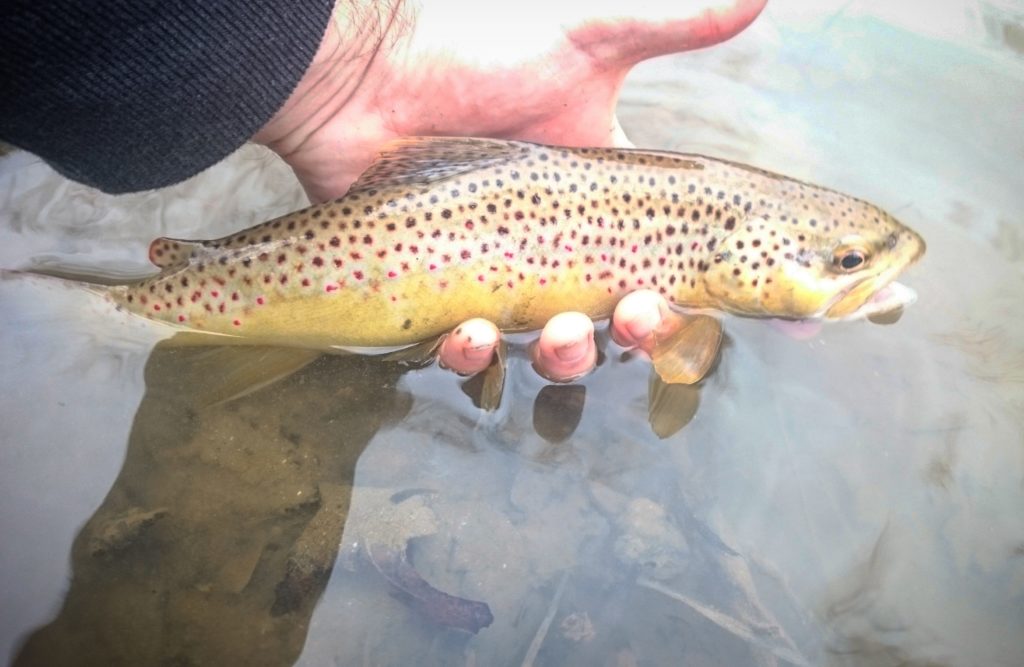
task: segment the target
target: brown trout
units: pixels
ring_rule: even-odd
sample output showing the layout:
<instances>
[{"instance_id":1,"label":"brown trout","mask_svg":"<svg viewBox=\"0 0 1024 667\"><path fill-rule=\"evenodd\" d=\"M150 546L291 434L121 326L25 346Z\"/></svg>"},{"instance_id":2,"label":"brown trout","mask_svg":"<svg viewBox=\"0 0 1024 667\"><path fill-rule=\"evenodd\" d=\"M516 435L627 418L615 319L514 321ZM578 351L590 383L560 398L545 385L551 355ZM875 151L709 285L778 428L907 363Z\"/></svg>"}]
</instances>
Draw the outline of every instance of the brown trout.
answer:
<instances>
[{"instance_id":1,"label":"brown trout","mask_svg":"<svg viewBox=\"0 0 1024 667\"><path fill-rule=\"evenodd\" d=\"M155 240L149 257L163 272L135 284L110 288L109 295L120 307L183 329L239 338L239 342L311 348L398 346L434 338L469 318L484 317L508 332L537 329L558 312L578 310L596 319L608 317L621 296L643 287L659 292L680 309L710 309L751 317L840 320L890 311L914 300L913 292L893 280L925 252L923 238L874 205L837 192L736 163L695 155L634 149L554 147L521 142L462 138L405 139L388 148L343 196L213 241Z\"/></svg>"}]
</instances>

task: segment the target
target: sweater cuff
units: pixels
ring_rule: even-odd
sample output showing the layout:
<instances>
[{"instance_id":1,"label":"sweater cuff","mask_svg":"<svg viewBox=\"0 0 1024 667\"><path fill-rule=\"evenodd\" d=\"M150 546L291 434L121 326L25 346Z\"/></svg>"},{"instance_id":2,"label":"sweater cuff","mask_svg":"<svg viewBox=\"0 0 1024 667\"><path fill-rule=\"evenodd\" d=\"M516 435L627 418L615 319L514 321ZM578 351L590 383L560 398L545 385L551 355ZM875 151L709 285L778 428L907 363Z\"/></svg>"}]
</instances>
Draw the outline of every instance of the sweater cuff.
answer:
<instances>
[{"instance_id":1,"label":"sweater cuff","mask_svg":"<svg viewBox=\"0 0 1024 667\"><path fill-rule=\"evenodd\" d=\"M0 98L0 138L38 155L67 177L113 194L168 186L185 179L222 160L252 137L284 104L313 60L329 22L334 0L289 0L285 2L249 2L245 0L109 0L98 2L48 2L44 0L14 0L3 12L0 65L4 81Z\"/></svg>"}]
</instances>

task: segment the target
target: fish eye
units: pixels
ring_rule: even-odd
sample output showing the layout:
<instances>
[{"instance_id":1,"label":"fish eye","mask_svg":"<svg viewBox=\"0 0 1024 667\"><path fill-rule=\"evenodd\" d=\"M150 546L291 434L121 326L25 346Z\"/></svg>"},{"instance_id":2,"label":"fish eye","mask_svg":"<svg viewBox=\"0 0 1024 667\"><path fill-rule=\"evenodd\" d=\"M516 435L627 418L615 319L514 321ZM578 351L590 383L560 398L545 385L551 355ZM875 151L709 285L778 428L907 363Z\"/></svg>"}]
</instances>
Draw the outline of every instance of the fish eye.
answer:
<instances>
[{"instance_id":1,"label":"fish eye","mask_svg":"<svg viewBox=\"0 0 1024 667\"><path fill-rule=\"evenodd\" d=\"M865 252L859 249L851 248L843 251L839 252L834 255L834 264L844 271L852 271L861 267L867 260L867 256Z\"/></svg>"}]
</instances>

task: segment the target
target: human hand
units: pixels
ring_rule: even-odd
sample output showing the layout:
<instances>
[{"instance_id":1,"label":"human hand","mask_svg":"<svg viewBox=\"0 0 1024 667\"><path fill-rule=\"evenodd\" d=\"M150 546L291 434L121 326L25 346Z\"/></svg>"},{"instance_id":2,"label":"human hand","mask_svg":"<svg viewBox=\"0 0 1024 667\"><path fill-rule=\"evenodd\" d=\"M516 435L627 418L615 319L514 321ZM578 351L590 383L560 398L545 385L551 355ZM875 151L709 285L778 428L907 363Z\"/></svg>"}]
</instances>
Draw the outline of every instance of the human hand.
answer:
<instances>
[{"instance_id":1,"label":"human hand","mask_svg":"<svg viewBox=\"0 0 1024 667\"><path fill-rule=\"evenodd\" d=\"M759 14L767 0L699 0L651 3L625 18L610 0L589 3L582 9L575 3L547 3L541 8L526 3L466 3L459 0L434 0L420 7L401 1L342 0L336 9L337 21L328 28L315 60L282 110L255 137L283 157L292 167L312 200L320 201L341 195L390 140L407 136L482 136L581 146L631 146L614 114L623 79L634 65L648 58L712 45L738 33ZM548 379L567 382L589 371L597 361L592 322L580 313L565 313L549 320L532 350L535 368ZM474 373L486 368L501 337L495 325L483 320L471 320L454 329L439 349L442 364L460 373ZM620 301L611 325L612 337L622 345L638 346L670 311L663 297L643 291Z\"/></svg>"}]
</instances>

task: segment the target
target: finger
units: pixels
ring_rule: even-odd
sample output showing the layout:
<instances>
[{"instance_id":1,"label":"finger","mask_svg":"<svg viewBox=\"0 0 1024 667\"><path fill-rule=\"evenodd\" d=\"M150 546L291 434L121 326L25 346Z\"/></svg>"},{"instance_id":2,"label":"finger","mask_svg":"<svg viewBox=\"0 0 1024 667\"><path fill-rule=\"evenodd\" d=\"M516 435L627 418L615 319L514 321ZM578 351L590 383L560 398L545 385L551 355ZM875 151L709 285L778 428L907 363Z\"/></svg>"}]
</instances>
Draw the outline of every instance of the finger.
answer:
<instances>
[{"instance_id":1,"label":"finger","mask_svg":"<svg viewBox=\"0 0 1024 667\"><path fill-rule=\"evenodd\" d=\"M624 347L630 348L638 346L648 339L670 311L667 303L663 296L651 290L639 290L629 294L619 301L613 315L611 327L611 336L616 343Z\"/></svg>"},{"instance_id":2,"label":"finger","mask_svg":"<svg viewBox=\"0 0 1024 667\"><path fill-rule=\"evenodd\" d=\"M573 45L596 61L611 66L630 67L644 60L663 55L706 47L726 40L743 30L760 14L768 0L706 0L694 3L661 3L652 14L629 19L612 19L591 22L568 33Z\"/></svg>"},{"instance_id":3,"label":"finger","mask_svg":"<svg viewBox=\"0 0 1024 667\"><path fill-rule=\"evenodd\" d=\"M476 318L463 323L445 338L439 350L439 358L441 365L462 374L472 374L484 370L490 363L501 336L495 325L484 319Z\"/></svg>"},{"instance_id":4,"label":"finger","mask_svg":"<svg viewBox=\"0 0 1024 667\"><path fill-rule=\"evenodd\" d=\"M577 312L568 312L557 315L550 320L544 328L539 339L532 347L531 353L536 371L547 379L558 382L566 382L576 379L590 371L595 366L597 359L597 350L594 338L594 325L588 316Z\"/></svg>"}]
</instances>

